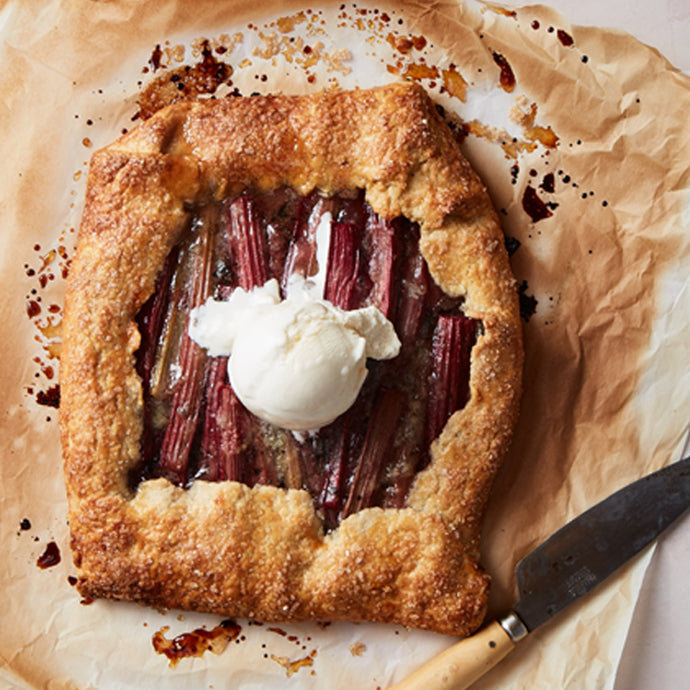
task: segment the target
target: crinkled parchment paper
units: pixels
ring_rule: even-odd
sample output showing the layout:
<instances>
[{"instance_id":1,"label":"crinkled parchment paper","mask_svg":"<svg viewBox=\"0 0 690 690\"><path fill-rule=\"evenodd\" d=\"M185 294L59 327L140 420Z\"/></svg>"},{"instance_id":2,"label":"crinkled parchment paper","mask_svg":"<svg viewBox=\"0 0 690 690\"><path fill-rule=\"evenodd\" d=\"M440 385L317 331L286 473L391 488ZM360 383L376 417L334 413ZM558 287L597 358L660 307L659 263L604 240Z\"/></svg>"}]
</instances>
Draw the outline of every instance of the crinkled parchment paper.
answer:
<instances>
[{"instance_id":1,"label":"crinkled parchment paper","mask_svg":"<svg viewBox=\"0 0 690 690\"><path fill-rule=\"evenodd\" d=\"M483 561L494 579L492 614L509 605L514 597L512 571L515 561L566 521L627 482L680 457L690 419L689 324L689 233L690 81L655 52L622 33L570 26L566 19L540 6L508 11L471 2L327 3L228 2L40 1L25 3L9 1L0 4L0 62L3 66L0 219L3 340L0 485L0 680L12 687L63 688L386 687L451 643L451 638L379 625L295 625L278 628L241 621L242 635L221 654L182 660L174 669L152 649L152 635L166 626L166 637L219 623L214 617L155 611L124 603L81 602L69 579L74 573L69 552L55 401L59 376L57 349L64 277L74 248L89 154L136 125L137 97L152 77L197 60L201 39L208 39L216 57L234 66L233 87L243 93L277 91L298 93L329 86L368 86L407 77L420 80L450 115L465 122L464 150L485 180L515 250L511 261L522 292L526 346L525 395L514 445L497 480L486 518ZM480 687L611 687L649 554L648 550L600 589L527 639ZM35 562L52 540L63 556L58 564L42 570ZM161 58L150 61L158 44Z\"/></svg>"}]
</instances>

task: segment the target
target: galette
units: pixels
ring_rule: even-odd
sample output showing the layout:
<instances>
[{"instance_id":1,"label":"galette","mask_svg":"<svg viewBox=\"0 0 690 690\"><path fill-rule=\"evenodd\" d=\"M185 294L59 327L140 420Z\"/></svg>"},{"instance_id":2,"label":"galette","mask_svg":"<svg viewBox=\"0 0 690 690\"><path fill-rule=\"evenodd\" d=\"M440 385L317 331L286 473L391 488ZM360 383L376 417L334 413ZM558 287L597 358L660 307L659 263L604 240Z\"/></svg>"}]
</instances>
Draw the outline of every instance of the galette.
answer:
<instances>
[{"instance_id":1,"label":"galette","mask_svg":"<svg viewBox=\"0 0 690 690\"><path fill-rule=\"evenodd\" d=\"M408 81L371 89L185 101L167 106L92 157L76 255L68 276L61 362L61 428L73 555L81 594L267 621L378 621L466 636L476 629L486 613L489 579L479 563L479 538L485 502L515 426L521 387L522 345L517 293L499 223L486 189L461 152L456 138L423 88Z\"/></svg>"}]
</instances>

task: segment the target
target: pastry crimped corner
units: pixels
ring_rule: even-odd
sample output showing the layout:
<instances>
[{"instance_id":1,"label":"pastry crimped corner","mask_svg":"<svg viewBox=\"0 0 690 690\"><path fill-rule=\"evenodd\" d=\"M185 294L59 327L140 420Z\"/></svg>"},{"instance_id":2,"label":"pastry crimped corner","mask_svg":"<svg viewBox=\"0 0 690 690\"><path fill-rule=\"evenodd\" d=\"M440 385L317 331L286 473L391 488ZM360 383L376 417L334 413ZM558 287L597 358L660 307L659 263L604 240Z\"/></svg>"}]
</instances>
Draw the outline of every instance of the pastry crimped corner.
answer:
<instances>
[{"instance_id":1,"label":"pastry crimped corner","mask_svg":"<svg viewBox=\"0 0 690 690\"><path fill-rule=\"evenodd\" d=\"M479 538L484 505L516 424L521 387L522 345L517 294L497 217L485 188L423 88L406 82L367 90L331 91L305 96L258 96L182 102L165 108L92 157L77 251L67 282L61 367L61 429L73 557L79 572L78 589L84 596L130 600L157 607L177 608L271 621L377 621L467 636L479 626L486 611L489 579L479 563ZM215 222L226 222L229 201L247 194L267 208L277 192L298 208L303 198L338 199L348 209L357 193L369 218L395 230L401 217L416 234L396 234L396 256L424 257L434 304L460 311L473 325L466 400L449 417L431 443L414 442L415 472L393 455L405 432L393 434L389 451L379 454L386 467L365 499L342 501L336 521L323 518L331 503L309 487L319 482L303 467L296 481L290 473L295 454L306 455L291 435L271 429L241 411L245 432L237 446L253 464L262 447L262 479L209 479L209 459L199 450L187 480L175 482L162 470L143 471L161 452L146 450L151 431L152 374L141 364L151 321L142 317L174 255L185 266L182 245L197 255L204 208L216 208ZM311 442L317 451L310 469L335 474L327 443ZM155 404L173 419L175 381ZM355 427L378 414L374 394L369 412L347 417ZM209 281L237 272L233 264L226 272L216 259ZM198 359L203 382L211 376L213 357ZM418 395L408 385L403 394L389 393L402 406ZM371 254L361 271L379 261L364 239L360 255ZM210 407L211 393L205 392L198 406L200 420ZM336 488L345 492L358 480L356 470ZM390 292L398 296L410 287L409 276ZM192 445L207 432L202 424L190 436ZM368 446L365 431L348 438ZM420 379L416 384L423 400L427 383ZM425 424L414 417L419 439ZM170 299L179 299L173 279ZM439 306L426 319L438 318ZM384 383L396 378L383 372Z\"/></svg>"}]
</instances>

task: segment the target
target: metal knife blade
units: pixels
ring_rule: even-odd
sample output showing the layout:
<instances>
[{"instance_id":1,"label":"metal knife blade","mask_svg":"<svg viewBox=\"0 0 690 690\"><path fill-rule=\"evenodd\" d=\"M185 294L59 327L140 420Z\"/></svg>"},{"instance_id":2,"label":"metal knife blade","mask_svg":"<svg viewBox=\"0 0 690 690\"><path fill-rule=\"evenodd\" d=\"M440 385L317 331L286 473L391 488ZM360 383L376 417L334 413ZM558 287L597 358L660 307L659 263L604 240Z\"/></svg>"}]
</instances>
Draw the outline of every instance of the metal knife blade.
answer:
<instances>
[{"instance_id":1,"label":"metal knife blade","mask_svg":"<svg viewBox=\"0 0 690 690\"><path fill-rule=\"evenodd\" d=\"M390 690L460 690L469 686L508 654L520 640L569 605L589 592L651 542L690 506L690 456L642 478L611 495L564 526L518 563L515 572L519 595L518 601L509 613L485 627L473 636L454 645Z\"/></svg>"},{"instance_id":2,"label":"metal knife blade","mask_svg":"<svg viewBox=\"0 0 690 690\"><path fill-rule=\"evenodd\" d=\"M647 476L621 489L585 512L560 529L518 563L515 570L519 599L513 610L530 632L570 604L591 590L651 542L690 506L690 456Z\"/></svg>"}]
</instances>

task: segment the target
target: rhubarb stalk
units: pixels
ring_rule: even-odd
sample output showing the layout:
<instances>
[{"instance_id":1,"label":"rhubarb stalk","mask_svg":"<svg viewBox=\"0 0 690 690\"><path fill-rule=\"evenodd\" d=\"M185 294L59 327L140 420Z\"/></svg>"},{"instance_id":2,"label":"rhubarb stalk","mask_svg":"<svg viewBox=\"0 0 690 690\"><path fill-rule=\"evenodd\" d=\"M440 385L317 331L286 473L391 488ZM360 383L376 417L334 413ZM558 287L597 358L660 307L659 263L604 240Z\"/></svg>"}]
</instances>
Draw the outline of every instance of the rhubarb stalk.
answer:
<instances>
[{"instance_id":1,"label":"rhubarb stalk","mask_svg":"<svg viewBox=\"0 0 690 690\"><path fill-rule=\"evenodd\" d=\"M395 267L398 254L396 229L392 223L380 217L367 207L354 214L350 203L349 222L333 223L326 278L325 297L341 309L352 309L364 306L364 302L378 307L388 317L394 305L393 291ZM338 419L337 424L325 430L329 462L322 488L316 500L323 513L326 527L334 527L345 502L345 513L356 510L356 504L371 502L375 488L368 485L367 478L378 477L378 473L371 471L377 460L371 457L371 449L375 447L373 429L365 434L361 421L350 411ZM381 370L377 367L375 372L370 372L356 406L361 411L361 406L371 404L372 397L378 386ZM350 446L365 435L364 449L357 465L350 467ZM360 477L352 482L354 492L364 494L362 498L347 497L345 484L350 470ZM389 391L379 394L379 400L394 400L391 406L395 407L400 396ZM363 257L362 248L365 243L368 248L369 262ZM383 403L377 403L375 410Z\"/></svg>"},{"instance_id":2,"label":"rhubarb stalk","mask_svg":"<svg viewBox=\"0 0 690 690\"><path fill-rule=\"evenodd\" d=\"M180 377L174 389L170 414L170 419L163 438L158 469L159 474L182 486L186 485L188 480L188 469L192 444L196 431L201 408L206 358L205 351L190 338L185 327L180 348L179 363ZM193 272L187 294L187 310L200 306L206 300L210 293L213 258L213 230L208 222L203 222L200 227Z\"/></svg>"},{"instance_id":3,"label":"rhubarb stalk","mask_svg":"<svg viewBox=\"0 0 690 690\"><path fill-rule=\"evenodd\" d=\"M243 407L233 392L223 390L219 395L210 397L207 404L206 418L216 418L214 425L229 424L234 427L211 435L205 451L205 455L209 476L232 472L227 478L237 478L251 486L257 483L268 484L277 483L276 469L270 452L266 447L261 435L259 421ZM238 285L247 291L262 285L270 278L268 242L256 202L245 192L230 203L227 208L224 230L231 256L234 261ZM240 439L244 439L244 450L239 445Z\"/></svg>"},{"instance_id":4,"label":"rhubarb stalk","mask_svg":"<svg viewBox=\"0 0 690 690\"><path fill-rule=\"evenodd\" d=\"M336 306L346 310L357 308L359 304L357 288L361 262L361 229L353 223L332 223L324 297Z\"/></svg>"},{"instance_id":5,"label":"rhubarb stalk","mask_svg":"<svg viewBox=\"0 0 690 690\"><path fill-rule=\"evenodd\" d=\"M141 336L141 342L138 353L137 369L146 388L148 386L155 361L158 342L163 329L170 297L170 292L179 253L175 247L168 255L161 271L156 281L154 292L141 309L136 317Z\"/></svg>"},{"instance_id":6,"label":"rhubarb stalk","mask_svg":"<svg viewBox=\"0 0 690 690\"><path fill-rule=\"evenodd\" d=\"M399 391L383 388L378 393L370 419L363 445L357 464L347 500L341 515L343 519L349 515L371 505L375 499L382 472L393 446L399 421L405 405L405 395Z\"/></svg>"},{"instance_id":7,"label":"rhubarb stalk","mask_svg":"<svg viewBox=\"0 0 690 690\"><path fill-rule=\"evenodd\" d=\"M294 226L292 242L288 251L281 280L281 286L284 294L285 294L290 277L297 274L305 278L313 276L319 268L317 264L317 229L325 213L333 213L335 199L314 194L301 200Z\"/></svg>"},{"instance_id":8,"label":"rhubarb stalk","mask_svg":"<svg viewBox=\"0 0 690 690\"><path fill-rule=\"evenodd\" d=\"M350 423L352 416L349 412L342 416L337 425L328 429L336 432L330 434L332 443L327 444L329 460L327 469L323 468L325 475L321 490L316 500L316 507L321 511L326 529L336 528L343 503L347 476L348 446L350 435Z\"/></svg>"},{"instance_id":9,"label":"rhubarb stalk","mask_svg":"<svg viewBox=\"0 0 690 690\"><path fill-rule=\"evenodd\" d=\"M465 405L469 398L470 356L476 337L476 322L462 313L440 314L432 339L432 360L428 391L427 442L429 443L439 435L451 414Z\"/></svg>"},{"instance_id":10,"label":"rhubarb stalk","mask_svg":"<svg viewBox=\"0 0 690 690\"><path fill-rule=\"evenodd\" d=\"M269 278L268 243L256 206L246 191L230 203L227 210L227 226L230 251L236 267L238 285L246 290L265 284Z\"/></svg>"},{"instance_id":11,"label":"rhubarb stalk","mask_svg":"<svg viewBox=\"0 0 690 690\"><path fill-rule=\"evenodd\" d=\"M246 451L243 457L244 461L242 471L242 482L251 487L258 484L274 486L278 484L278 473L271 450L266 447L261 429L261 425L256 418L251 415L243 406L241 411L246 415L244 427L246 446Z\"/></svg>"},{"instance_id":12,"label":"rhubarb stalk","mask_svg":"<svg viewBox=\"0 0 690 690\"><path fill-rule=\"evenodd\" d=\"M176 248L170 252L156 281L154 292L144 305L137 316L137 322L141 336L141 341L137 356L137 373L141 376L144 404L144 418L141 451L140 471L145 477L150 470L157 444L156 434L152 421L152 409L151 378L159 342L164 326L170 300L171 288L178 259L178 252Z\"/></svg>"},{"instance_id":13,"label":"rhubarb stalk","mask_svg":"<svg viewBox=\"0 0 690 690\"><path fill-rule=\"evenodd\" d=\"M418 230L412 226L409 233L410 237L405 244L406 250L399 263L397 279L399 290L395 312L394 324L398 335L405 350L415 346L417 340L430 282L426 261L419 250L419 239Z\"/></svg>"},{"instance_id":14,"label":"rhubarb stalk","mask_svg":"<svg viewBox=\"0 0 690 690\"><path fill-rule=\"evenodd\" d=\"M395 284L396 264L399 253L399 243L398 234L394 223L381 217L369 208L368 216L365 231L369 246L369 258L368 274L372 285L367 302L377 307L385 317L390 319L395 303Z\"/></svg>"},{"instance_id":15,"label":"rhubarb stalk","mask_svg":"<svg viewBox=\"0 0 690 690\"><path fill-rule=\"evenodd\" d=\"M303 488L304 477L302 471L302 466L300 461L301 447L297 440L290 431L280 430L281 438L283 444L285 460L284 465L285 469L284 474L284 484L286 488L295 489L299 489Z\"/></svg>"},{"instance_id":16,"label":"rhubarb stalk","mask_svg":"<svg viewBox=\"0 0 690 690\"><path fill-rule=\"evenodd\" d=\"M361 263L361 239L364 223L364 219L360 209L356 208L358 222L344 222L332 223L324 289L324 297L336 306L348 310L361 306L357 292ZM335 422L324 429L321 434L329 461L327 468L322 467L321 472L323 476L320 490L313 494L316 505L324 515L324 523L329 529L336 525L344 498L349 449L352 432L351 413L348 411Z\"/></svg>"},{"instance_id":17,"label":"rhubarb stalk","mask_svg":"<svg viewBox=\"0 0 690 690\"><path fill-rule=\"evenodd\" d=\"M197 477L212 481L232 480L241 481L243 424L246 413L227 380L227 357L216 357L209 362L206 389L206 403L200 449L200 460Z\"/></svg>"}]
</instances>

